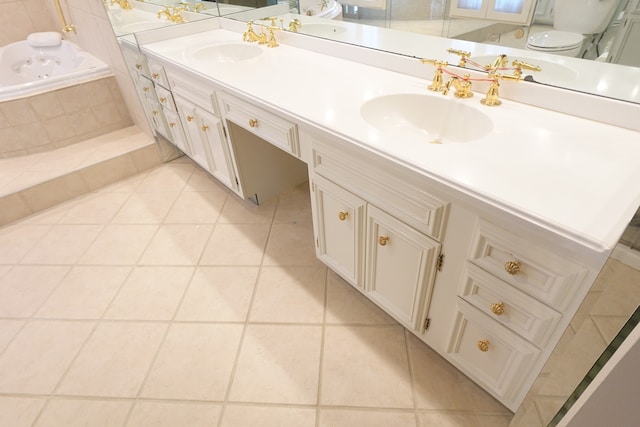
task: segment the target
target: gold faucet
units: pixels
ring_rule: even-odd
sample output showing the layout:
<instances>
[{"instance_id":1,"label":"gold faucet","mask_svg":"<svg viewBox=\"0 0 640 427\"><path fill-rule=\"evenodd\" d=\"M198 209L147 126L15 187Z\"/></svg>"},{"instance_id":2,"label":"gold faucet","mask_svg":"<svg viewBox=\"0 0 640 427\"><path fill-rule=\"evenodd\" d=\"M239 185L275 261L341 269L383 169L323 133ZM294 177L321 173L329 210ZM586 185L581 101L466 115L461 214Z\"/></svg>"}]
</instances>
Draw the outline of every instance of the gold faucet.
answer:
<instances>
[{"instance_id":1,"label":"gold faucet","mask_svg":"<svg viewBox=\"0 0 640 427\"><path fill-rule=\"evenodd\" d=\"M497 70L497 69L506 67L506 66L508 62L507 55L505 54L500 54L492 64L489 64L484 67L485 71L489 71L489 72Z\"/></svg>"},{"instance_id":2,"label":"gold faucet","mask_svg":"<svg viewBox=\"0 0 640 427\"><path fill-rule=\"evenodd\" d=\"M247 29L243 34L243 41L250 42L255 42L260 40L260 35L259 35L254 31L253 26L253 20L249 20L247 23Z\"/></svg>"},{"instance_id":3,"label":"gold faucet","mask_svg":"<svg viewBox=\"0 0 640 427\"><path fill-rule=\"evenodd\" d=\"M502 103L499 97L499 83L500 79L507 80L512 80L517 81L521 80L521 76L517 75L504 75L497 73L495 69L489 71L488 78L491 82L485 98L481 100L481 104L488 106L498 106Z\"/></svg>"},{"instance_id":4,"label":"gold faucet","mask_svg":"<svg viewBox=\"0 0 640 427\"><path fill-rule=\"evenodd\" d=\"M160 10L157 14L157 19L161 19L162 15L165 15L166 19L171 22L178 23L183 23L184 21L180 12L185 10L185 6L175 7L171 7L165 6L163 10Z\"/></svg>"},{"instance_id":5,"label":"gold faucet","mask_svg":"<svg viewBox=\"0 0 640 427\"><path fill-rule=\"evenodd\" d=\"M203 4L199 3L192 3L185 1L179 1L178 4L185 7L185 10L190 11L196 12L200 12L204 10L206 10L206 8Z\"/></svg>"},{"instance_id":6,"label":"gold faucet","mask_svg":"<svg viewBox=\"0 0 640 427\"><path fill-rule=\"evenodd\" d=\"M288 26L288 30L293 32L297 32L302 26L302 24L300 20L296 18L291 21Z\"/></svg>"},{"instance_id":7,"label":"gold faucet","mask_svg":"<svg viewBox=\"0 0 640 427\"><path fill-rule=\"evenodd\" d=\"M511 65L515 68L514 73L515 76L521 76L522 74L522 70L524 69L537 72L542 71L542 67L538 66L518 60L514 60Z\"/></svg>"},{"instance_id":8,"label":"gold faucet","mask_svg":"<svg viewBox=\"0 0 640 427\"><path fill-rule=\"evenodd\" d=\"M432 84L428 86L429 90L438 92L443 91L444 87L443 74L443 67L447 66L449 62L431 59L420 59L421 63L428 64L432 65L436 67L436 71L434 72L434 76L432 80Z\"/></svg>"},{"instance_id":9,"label":"gold faucet","mask_svg":"<svg viewBox=\"0 0 640 427\"><path fill-rule=\"evenodd\" d=\"M452 85L455 89L454 96L458 98L468 98L473 97L473 92L471 92L471 83L469 74L464 74L461 79L457 76L451 77L444 86L443 95L447 95Z\"/></svg>"},{"instance_id":10,"label":"gold faucet","mask_svg":"<svg viewBox=\"0 0 640 427\"><path fill-rule=\"evenodd\" d=\"M119 7L125 10L131 10L132 8L128 0L111 0L110 4L112 5L112 6L117 4Z\"/></svg>"},{"instance_id":11,"label":"gold faucet","mask_svg":"<svg viewBox=\"0 0 640 427\"><path fill-rule=\"evenodd\" d=\"M461 67L466 67L466 63L468 58L471 56L471 52L455 49L449 48L451 49L447 49L447 52L453 54L460 56L460 61L459 59L458 66Z\"/></svg>"}]
</instances>

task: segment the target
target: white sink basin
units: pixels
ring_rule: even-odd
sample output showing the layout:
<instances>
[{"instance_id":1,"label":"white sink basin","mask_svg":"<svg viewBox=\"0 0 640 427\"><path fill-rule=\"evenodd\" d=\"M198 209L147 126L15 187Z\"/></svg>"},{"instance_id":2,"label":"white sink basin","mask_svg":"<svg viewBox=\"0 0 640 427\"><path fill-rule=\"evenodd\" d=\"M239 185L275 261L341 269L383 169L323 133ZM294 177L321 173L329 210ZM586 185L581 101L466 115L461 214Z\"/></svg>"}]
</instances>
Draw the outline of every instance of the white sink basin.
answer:
<instances>
[{"instance_id":1,"label":"white sink basin","mask_svg":"<svg viewBox=\"0 0 640 427\"><path fill-rule=\"evenodd\" d=\"M367 101L361 108L361 116L371 125L384 133L397 139L421 141L436 144L459 143L470 142L485 136L492 130L493 126L491 119L485 114L466 104L474 100L449 98L442 95L399 94L378 97Z\"/></svg>"},{"instance_id":2,"label":"white sink basin","mask_svg":"<svg viewBox=\"0 0 640 427\"><path fill-rule=\"evenodd\" d=\"M234 43L214 44L196 48L189 49L186 53L187 58L191 58L200 61L210 61L220 63L241 61L250 59L260 55L264 51L260 47L254 44L250 44L238 42L239 43Z\"/></svg>"},{"instance_id":3,"label":"white sink basin","mask_svg":"<svg viewBox=\"0 0 640 427\"><path fill-rule=\"evenodd\" d=\"M507 67L512 67L511 63L516 59L530 64L540 66L542 70L538 72L522 69L523 75L531 75L535 81L544 83L557 84L560 82L569 82L578 79L578 73L568 66L562 64L563 58L558 55L558 61L551 61L537 58L517 57L510 57ZM485 56L471 57L472 60L484 66L493 63L497 56ZM504 71L505 74L511 74L511 71Z\"/></svg>"}]
</instances>

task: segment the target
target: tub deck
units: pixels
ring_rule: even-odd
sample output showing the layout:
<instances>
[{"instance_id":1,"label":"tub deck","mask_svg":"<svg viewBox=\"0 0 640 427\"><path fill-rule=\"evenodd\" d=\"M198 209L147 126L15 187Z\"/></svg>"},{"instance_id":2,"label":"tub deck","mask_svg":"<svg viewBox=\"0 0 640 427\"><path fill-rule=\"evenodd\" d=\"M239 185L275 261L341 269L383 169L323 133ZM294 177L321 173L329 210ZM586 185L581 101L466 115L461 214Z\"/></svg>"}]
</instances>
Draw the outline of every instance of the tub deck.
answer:
<instances>
[{"instance_id":1,"label":"tub deck","mask_svg":"<svg viewBox=\"0 0 640 427\"><path fill-rule=\"evenodd\" d=\"M54 150L12 158L0 159L0 227L92 191L154 167L162 163L157 144L136 126L132 126Z\"/></svg>"}]
</instances>

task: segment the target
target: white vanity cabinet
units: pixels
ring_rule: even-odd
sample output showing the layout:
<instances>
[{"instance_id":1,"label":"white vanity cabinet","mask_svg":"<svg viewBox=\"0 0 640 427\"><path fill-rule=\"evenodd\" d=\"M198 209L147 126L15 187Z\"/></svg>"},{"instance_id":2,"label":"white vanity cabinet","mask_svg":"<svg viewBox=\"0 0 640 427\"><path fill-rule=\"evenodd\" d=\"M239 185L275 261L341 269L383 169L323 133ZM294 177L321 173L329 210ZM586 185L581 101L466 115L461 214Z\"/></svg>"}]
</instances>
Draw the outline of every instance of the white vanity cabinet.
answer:
<instances>
[{"instance_id":1,"label":"white vanity cabinet","mask_svg":"<svg viewBox=\"0 0 640 427\"><path fill-rule=\"evenodd\" d=\"M403 325L418 334L425 330L441 247L440 243L425 232L441 238L446 220L448 204L413 187L406 183L400 184L400 178L382 164L375 164L328 141L314 140L313 145L313 169L311 173L312 206L317 256ZM392 194L399 204L389 204Z\"/></svg>"},{"instance_id":2,"label":"white vanity cabinet","mask_svg":"<svg viewBox=\"0 0 640 427\"><path fill-rule=\"evenodd\" d=\"M624 13L624 17L621 25L617 30L611 49L610 55L607 60L609 62L637 67L640 66L640 49L638 49L638 43L640 43L640 0L630 0Z\"/></svg>"}]
</instances>

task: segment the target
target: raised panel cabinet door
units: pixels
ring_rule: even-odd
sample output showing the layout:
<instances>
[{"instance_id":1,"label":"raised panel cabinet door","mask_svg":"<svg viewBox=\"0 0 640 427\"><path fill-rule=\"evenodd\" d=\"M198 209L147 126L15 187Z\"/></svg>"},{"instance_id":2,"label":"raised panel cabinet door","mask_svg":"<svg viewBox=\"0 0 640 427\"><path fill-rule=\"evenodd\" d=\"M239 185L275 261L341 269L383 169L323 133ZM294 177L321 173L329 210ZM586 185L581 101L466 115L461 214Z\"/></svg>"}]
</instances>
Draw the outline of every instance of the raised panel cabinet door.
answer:
<instances>
[{"instance_id":1,"label":"raised panel cabinet door","mask_svg":"<svg viewBox=\"0 0 640 427\"><path fill-rule=\"evenodd\" d=\"M187 155L191 157L191 150L187 142L178 114L172 111L165 109L164 112L169 130L172 136L172 140L175 146Z\"/></svg>"},{"instance_id":2,"label":"raised panel cabinet door","mask_svg":"<svg viewBox=\"0 0 640 427\"><path fill-rule=\"evenodd\" d=\"M312 190L314 222L316 229L316 251L318 257L354 286L361 288L363 284L364 240L365 201L320 176L316 175L313 179Z\"/></svg>"},{"instance_id":3,"label":"raised panel cabinet door","mask_svg":"<svg viewBox=\"0 0 640 427\"><path fill-rule=\"evenodd\" d=\"M233 190L237 189L234 171L231 162L231 158L228 145L224 133L223 125L220 119L211 113L196 106L196 110L198 121L199 131L203 142L207 147L211 155L211 167L210 172L225 185Z\"/></svg>"},{"instance_id":4,"label":"raised panel cabinet door","mask_svg":"<svg viewBox=\"0 0 640 427\"><path fill-rule=\"evenodd\" d=\"M424 321L428 314L438 258L441 247L440 243L428 237L374 206L367 205L366 260L367 279L365 289L370 298L408 328L420 332L424 331Z\"/></svg>"},{"instance_id":5,"label":"raised panel cabinet door","mask_svg":"<svg viewBox=\"0 0 640 427\"><path fill-rule=\"evenodd\" d=\"M195 105L184 99L178 96L174 97L178 112L191 152L189 156L207 171L211 171L211 167L210 154L207 147L202 141L201 132L198 124Z\"/></svg>"}]
</instances>

